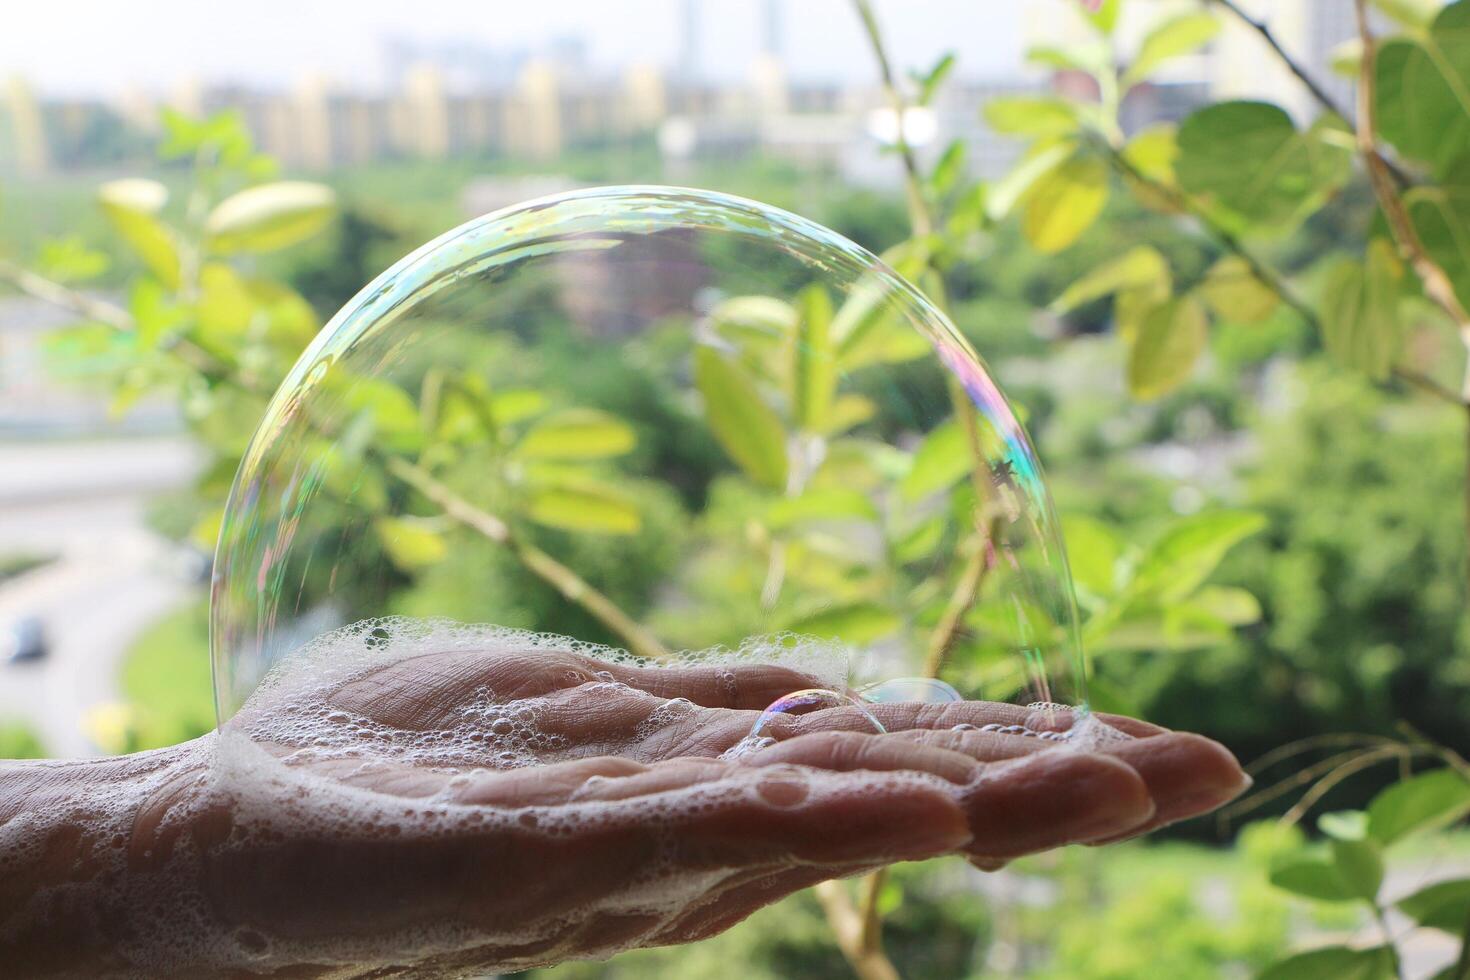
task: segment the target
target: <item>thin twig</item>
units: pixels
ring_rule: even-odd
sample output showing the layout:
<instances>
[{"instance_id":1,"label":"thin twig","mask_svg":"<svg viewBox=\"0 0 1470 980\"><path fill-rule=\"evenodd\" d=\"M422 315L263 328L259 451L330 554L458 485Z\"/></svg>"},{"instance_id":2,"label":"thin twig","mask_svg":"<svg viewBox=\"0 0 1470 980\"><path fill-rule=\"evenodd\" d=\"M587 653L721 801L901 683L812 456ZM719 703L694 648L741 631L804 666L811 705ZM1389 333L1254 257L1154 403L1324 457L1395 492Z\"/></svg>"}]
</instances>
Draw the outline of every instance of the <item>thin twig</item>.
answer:
<instances>
[{"instance_id":1,"label":"thin twig","mask_svg":"<svg viewBox=\"0 0 1470 980\"><path fill-rule=\"evenodd\" d=\"M1233 0L1212 0L1218 5L1226 9L1238 20L1262 39L1291 74L1295 76L1324 110L1339 117L1351 126L1353 120L1344 107L1338 104L1331 96L1280 43L1265 21L1252 17ZM1396 182L1401 188L1411 186L1413 181L1391 161L1386 162Z\"/></svg>"},{"instance_id":2,"label":"thin twig","mask_svg":"<svg viewBox=\"0 0 1470 980\"><path fill-rule=\"evenodd\" d=\"M1458 406L1465 407L1467 403L1461 395L1422 372L1396 365L1391 372L1395 378L1439 400Z\"/></svg>"},{"instance_id":3,"label":"thin twig","mask_svg":"<svg viewBox=\"0 0 1470 980\"><path fill-rule=\"evenodd\" d=\"M880 949L870 949L864 940L864 920L848 895L845 884L839 881L826 881L815 886L814 892L823 910L840 950L860 980L899 980L899 973Z\"/></svg>"},{"instance_id":4,"label":"thin twig","mask_svg":"<svg viewBox=\"0 0 1470 980\"><path fill-rule=\"evenodd\" d=\"M1275 765L1299 754L1313 749L1360 743L1371 743L1384 744L1392 742L1388 737L1368 734L1347 733L1330 733L1306 737L1278 747L1255 760L1246 767L1247 774L1255 775L1260 774Z\"/></svg>"},{"instance_id":5,"label":"thin twig","mask_svg":"<svg viewBox=\"0 0 1470 980\"><path fill-rule=\"evenodd\" d=\"M1304 86L1323 109L1348 121L1351 116L1306 71L1281 45L1266 22L1252 17L1232 0L1213 0L1220 6L1232 13L1240 22L1260 36L1283 64Z\"/></svg>"},{"instance_id":6,"label":"thin twig","mask_svg":"<svg viewBox=\"0 0 1470 980\"><path fill-rule=\"evenodd\" d=\"M933 229L933 221L922 187L922 179L913 149L908 141L905 129L905 118L908 107L896 80L875 14L868 0L852 0L863 25L870 47L878 65L885 94L895 115L895 145L899 152L905 172L905 186L914 236L927 237Z\"/></svg>"},{"instance_id":7,"label":"thin twig","mask_svg":"<svg viewBox=\"0 0 1470 980\"><path fill-rule=\"evenodd\" d=\"M1099 134L1095 134L1093 141L1103 153L1112 167L1121 175L1158 195L1176 210L1191 216L1220 247L1243 261L1251 275L1314 328L1320 329L1320 320L1315 311L1297 295L1279 274L1247 247L1235 233L1221 224L1182 189L1156 180L1143 173L1114 146Z\"/></svg>"},{"instance_id":8,"label":"thin twig","mask_svg":"<svg viewBox=\"0 0 1470 980\"><path fill-rule=\"evenodd\" d=\"M1351 776L1381 762L1394 758L1399 754L1411 749L1403 746L1394 746L1365 753L1353 760L1345 763L1321 779L1309 790L1281 817L1281 822L1289 826L1297 823L1316 803L1336 786Z\"/></svg>"},{"instance_id":9,"label":"thin twig","mask_svg":"<svg viewBox=\"0 0 1470 980\"><path fill-rule=\"evenodd\" d=\"M388 457L385 464L388 471L438 506L449 517L512 551L526 568L551 585L566 598L578 604L627 643L629 650L637 656L660 661L669 659L670 653L649 630L629 616L609 598L551 555L520 538L504 520L472 504L422 468L399 457Z\"/></svg>"}]
</instances>

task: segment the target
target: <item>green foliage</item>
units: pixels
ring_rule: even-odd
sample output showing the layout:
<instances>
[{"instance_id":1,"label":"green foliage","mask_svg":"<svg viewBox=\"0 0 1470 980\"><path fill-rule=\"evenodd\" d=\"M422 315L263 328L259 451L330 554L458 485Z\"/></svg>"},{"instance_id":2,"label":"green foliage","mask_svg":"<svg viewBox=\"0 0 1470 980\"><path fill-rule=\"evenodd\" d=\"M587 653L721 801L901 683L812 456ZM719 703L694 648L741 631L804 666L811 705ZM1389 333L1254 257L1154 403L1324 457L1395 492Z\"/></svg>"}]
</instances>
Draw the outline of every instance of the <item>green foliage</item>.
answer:
<instances>
[{"instance_id":1,"label":"green foliage","mask_svg":"<svg viewBox=\"0 0 1470 980\"><path fill-rule=\"evenodd\" d=\"M153 623L133 640L123 660L120 681L129 708L127 737L132 751L164 747L192 739L213 730L215 717L208 651L207 606L202 602L191 602Z\"/></svg>"},{"instance_id":2,"label":"green foliage","mask_svg":"<svg viewBox=\"0 0 1470 980\"><path fill-rule=\"evenodd\" d=\"M0 722L0 759L24 759L43 758L47 754L38 734L25 724L14 722Z\"/></svg>"}]
</instances>

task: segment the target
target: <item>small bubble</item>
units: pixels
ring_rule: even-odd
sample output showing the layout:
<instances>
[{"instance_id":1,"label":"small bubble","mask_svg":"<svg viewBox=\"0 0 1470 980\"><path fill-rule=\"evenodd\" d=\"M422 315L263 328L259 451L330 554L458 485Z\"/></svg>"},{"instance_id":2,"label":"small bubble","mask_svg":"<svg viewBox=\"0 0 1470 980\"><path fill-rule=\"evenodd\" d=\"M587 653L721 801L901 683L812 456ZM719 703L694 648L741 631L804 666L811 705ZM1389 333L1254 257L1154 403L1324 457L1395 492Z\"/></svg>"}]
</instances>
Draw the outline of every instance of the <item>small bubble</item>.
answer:
<instances>
[{"instance_id":1,"label":"small bubble","mask_svg":"<svg viewBox=\"0 0 1470 980\"><path fill-rule=\"evenodd\" d=\"M759 736L780 718L806 715L833 708L853 708L861 721L861 729L881 734L886 732L884 726L856 699L848 695L827 689L806 689L789 693L771 703L756 720L749 733L750 739Z\"/></svg>"},{"instance_id":2,"label":"small bubble","mask_svg":"<svg viewBox=\"0 0 1470 980\"><path fill-rule=\"evenodd\" d=\"M876 703L909 702L932 703L950 703L964 700L958 691L949 684L936 678L908 677L883 681L865 686L859 692L863 700Z\"/></svg>"}]
</instances>

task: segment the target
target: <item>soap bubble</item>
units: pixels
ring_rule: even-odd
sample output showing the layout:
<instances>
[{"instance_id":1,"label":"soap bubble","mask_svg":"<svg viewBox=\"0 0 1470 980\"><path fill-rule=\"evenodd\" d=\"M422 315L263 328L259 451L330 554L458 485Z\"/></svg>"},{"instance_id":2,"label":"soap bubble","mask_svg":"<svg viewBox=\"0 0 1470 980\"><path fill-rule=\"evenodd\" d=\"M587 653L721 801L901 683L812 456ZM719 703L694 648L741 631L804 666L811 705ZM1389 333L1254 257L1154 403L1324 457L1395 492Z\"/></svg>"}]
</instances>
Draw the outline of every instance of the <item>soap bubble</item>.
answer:
<instances>
[{"instance_id":1,"label":"soap bubble","mask_svg":"<svg viewBox=\"0 0 1470 980\"><path fill-rule=\"evenodd\" d=\"M894 678L937 677L967 698L1083 704L1085 675L1065 554L1038 459L1013 411L965 336L909 279L936 291L918 247L903 247L880 260L827 228L777 209L720 194L668 188L585 189L475 219L404 258L350 301L305 351L269 404L238 470L221 526L210 610L217 711L225 723L270 676L331 668L306 657L393 656L444 632L444 623L477 623L567 638L515 641L548 650L620 648L650 664L713 647L760 659L801 647L841 652L840 676L813 674L824 686L844 690ZM875 699L918 688L908 679Z\"/></svg>"},{"instance_id":2,"label":"soap bubble","mask_svg":"<svg viewBox=\"0 0 1470 980\"><path fill-rule=\"evenodd\" d=\"M850 708L855 716L861 719L860 728L879 734L885 733L886 729L857 698L836 691L823 689L805 689L787 694L773 702L764 710L753 725L748 737L753 739L768 735L779 719L800 716L835 708Z\"/></svg>"},{"instance_id":3,"label":"soap bubble","mask_svg":"<svg viewBox=\"0 0 1470 980\"><path fill-rule=\"evenodd\" d=\"M924 677L906 677L881 681L865 686L859 692L864 700L878 703L901 702L944 703L962 701L964 697L953 686L940 679Z\"/></svg>"}]
</instances>

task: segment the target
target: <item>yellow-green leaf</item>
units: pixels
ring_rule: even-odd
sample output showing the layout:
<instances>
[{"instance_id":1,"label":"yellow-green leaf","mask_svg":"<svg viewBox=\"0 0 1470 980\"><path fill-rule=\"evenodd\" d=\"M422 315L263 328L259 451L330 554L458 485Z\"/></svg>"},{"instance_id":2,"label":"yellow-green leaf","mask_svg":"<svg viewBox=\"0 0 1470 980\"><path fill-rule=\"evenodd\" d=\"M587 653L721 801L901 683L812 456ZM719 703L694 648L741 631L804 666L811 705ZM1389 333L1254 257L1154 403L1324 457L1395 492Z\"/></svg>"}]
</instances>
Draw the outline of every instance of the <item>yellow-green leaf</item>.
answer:
<instances>
[{"instance_id":1,"label":"yellow-green leaf","mask_svg":"<svg viewBox=\"0 0 1470 980\"><path fill-rule=\"evenodd\" d=\"M841 434L870 419L876 414L877 407L871 400L863 396L852 394L845 394L835 397L821 433L829 436Z\"/></svg>"},{"instance_id":2,"label":"yellow-green leaf","mask_svg":"<svg viewBox=\"0 0 1470 980\"><path fill-rule=\"evenodd\" d=\"M1067 313L1085 304L1109 295L1139 288L1154 293L1159 285L1163 284L1163 295L1167 295L1171 280L1168 263L1158 250L1149 245L1140 245L1132 248L1120 256L1094 268L1072 283L1050 305L1051 310L1058 313Z\"/></svg>"},{"instance_id":3,"label":"yellow-green leaf","mask_svg":"<svg viewBox=\"0 0 1470 980\"><path fill-rule=\"evenodd\" d=\"M986 102L982 109L982 116L989 128L997 133L1009 135L1040 136L1057 135L1076 131L1079 120L1079 106L1069 100L1053 96L1012 96L994 98Z\"/></svg>"},{"instance_id":4,"label":"yellow-green leaf","mask_svg":"<svg viewBox=\"0 0 1470 980\"><path fill-rule=\"evenodd\" d=\"M1037 251L1049 254L1058 252L1075 242L1096 220L1106 203L1108 195L1108 169L1104 161L1093 154L1077 152L1039 178L1026 192L1023 202L1022 232Z\"/></svg>"},{"instance_id":5,"label":"yellow-green leaf","mask_svg":"<svg viewBox=\"0 0 1470 980\"><path fill-rule=\"evenodd\" d=\"M1188 377L1207 341L1207 323L1205 314L1197 300L1184 295L1153 308L1143 319L1131 347L1127 371L1129 388L1136 398L1144 399L1155 398L1171 390Z\"/></svg>"},{"instance_id":6,"label":"yellow-green leaf","mask_svg":"<svg viewBox=\"0 0 1470 980\"><path fill-rule=\"evenodd\" d=\"M1083 515L1068 515L1062 519L1063 538L1066 544L1070 569L1075 580L1095 596L1104 597L1111 595L1116 590L1116 567L1123 548L1123 543L1115 531L1099 520Z\"/></svg>"},{"instance_id":7,"label":"yellow-green leaf","mask_svg":"<svg viewBox=\"0 0 1470 980\"><path fill-rule=\"evenodd\" d=\"M825 638L831 638L854 644L869 643L896 630L901 624L899 617L890 610L871 602L859 602L834 607L797 619L786 627L794 632Z\"/></svg>"},{"instance_id":8,"label":"yellow-green leaf","mask_svg":"<svg viewBox=\"0 0 1470 980\"><path fill-rule=\"evenodd\" d=\"M767 516L771 528L783 528L802 522L850 520L876 521L879 516L876 507L867 495L857 490L839 487L810 488L797 497L783 498L771 506Z\"/></svg>"},{"instance_id":9,"label":"yellow-green leaf","mask_svg":"<svg viewBox=\"0 0 1470 980\"><path fill-rule=\"evenodd\" d=\"M560 486L534 489L528 496L526 509L527 517L540 524L565 530L625 535L637 533L642 524L636 504L610 489L589 486Z\"/></svg>"},{"instance_id":10,"label":"yellow-green leaf","mask_svg":"<svg viewBox=\"0 0 1470 980\"><path fill-rule=\"evenodd\" d=\"M495 393L490 400L490 411L497 425L509 425L540 414L548 407L549 400L544 393L530 389L511 389Z\"/></svg>"},{"instance_id":11,"label":"yellow-green leaf","mask_svg":"<svg viewBox=\"0 0 1470 980\"><path fill-rule=\"evenodd\" d=\"M98 190L99 203L110 224L150 270L171 290L180 286L180 260L173 234L157 216L168 198L168 189L157 181L129 178L106 183Z\"/></svg>"},{"instance_id":12,"label":"yellow-green leaf","mask_svg":"<svg viewBox=\"0 0 1470 980\"><path fill-rule=\"evenodd\" d=\"M1333 358L1378 380L1388 377L1401 337L1397 312L1403 274L1401 263L1388 242L1382 238L1369 241L1365 265L1344 257L1330 268L1323 284L1321 322L1325 347Z\"/></svg>"},{"instance_id":13,"label":"yellow-green leaf","mask_svg":"<svg viewBox=\"0 0 1470 980\"><path fill-rule=\"evenodd\" d=\"M1075 147L1071 141L1063 140L1039 140L1005 176L989 185L984 201L986 212L991 219L997 221L1007 216L1016 205L1021 204L1032 187L1070 157Z\"/></svg>"},{"instance_id":14,"label":"yellow-green leaf","mask_svg":"<svg viewBox=\"0 0 1470 980\"><path fill-rule=\"evenodd\" d=\"M773 489L784 490L787 478L786 434L778 416L764 401L755 386L743 371L712 348L700 345L694 352L694 379L704 401L706 419L716 439L728 455L757 483Z\"/></svg>"},{"instance_id":15,"label":"yellow-green leaf","mask_svg":"<svg viewBox=\"0 0 1470 980\"><path fill-rule=\"evenodd\" d=\"M973 456L967 443L967 433L958 420L951 418L927 434L914 456L912 466L900 483L900 493L906 501L916 501L939 491L947 489L973 471Z\"/></svg>"},{"instance_id":16,"label":"yellow-green leaf","mask_svg":"<svg viewBox=\"0 0 1470 980\"><path fill-rule=\"evenodd\" d=\"M1122 77L1124 86L1132 85L1146 78L1163 63L1171 59L1193 52L1213 39L1220 29L1220 22L1209 13L1195 12L1180 15L1164 22L1148 33L1141 44L1138 54Z\"/></svg>"},{"instance_id":17,"label":"yellow-green leaf","mask_svg":"<svg viewBox=\"0 0 1470 980\"><path fill-rule=\"evenodd\" d=\"M1448 766L1399 781L1378 794L1368 806L1370 834L1382 844L1388 845L1412 834L1448 825L1470 813L1470 779Z\"/></svg>"},{"instance_id":18,"label":"yellow-green leaf","mask_svg":"<svg viewBox=\"0 0 1470 980\"><path fill-rule=\"evenodd\" d=\"M592 409L567 409L546 416L534 424L519 441L514 450L517 456L528 459L592 459L613 457L627 453L636 446L636 434L628 424L609 413Z\"/></svg>"},{"instance_id":19,"label":"yellow-green leaf","mask_svg":"<svg viewBox=\"0 0 1470 980\"><path fill-rule=\"evenodd\" d=\"M435 563L447 556L448 548L441 534L417 520L387 516L377 518L374 522L374 529L390 559L400 569L410 572Z\"/></svg>"},{"instance_id":20,"label":"yellow-green leaf","mask_svg":"<svg viewBox=\"0 0 1470 980\"><path fill-rule=\"evenodd\" d=\"M216 205L206 220L207 247L215 253L266 252L284 248L314 235L328 224L336 210L335 192L325 185L301 181L281 181L248 188L227 198Z\"/></svg>"},{"instance_id":21,"label":"yellow-green leaf","mask_svg":"<svg viewBox=\"0 0 1470 980\"><path fill-rule=\"evenodd\" d=\"M1216 316L1224 320L1239 323L1258 323L1272 314L1280 304L1280 296L1257 277L1243 259L1229 254L1217 261L1209 270L1199 288L1199 292L1205 303Z\"/></svg>"},{"instance_id":22,"label":"yellow-green leaf","mask_svg":"<svg viewBox=\"0 0 1470 980\"><path fill-rule=\"evenodd\" d=\"M822 284L814 284L802 290L798 297L799 326L794 339L793 401L797 425L804 429L815 432L823 430L835 391L837 379L831 332L833 312L830 298Z\"/></svg>"}]
</instances>

